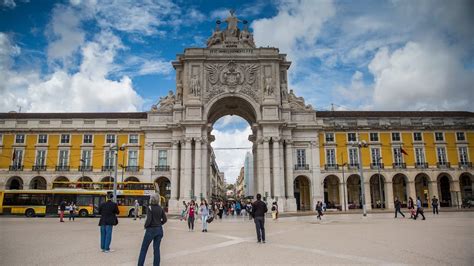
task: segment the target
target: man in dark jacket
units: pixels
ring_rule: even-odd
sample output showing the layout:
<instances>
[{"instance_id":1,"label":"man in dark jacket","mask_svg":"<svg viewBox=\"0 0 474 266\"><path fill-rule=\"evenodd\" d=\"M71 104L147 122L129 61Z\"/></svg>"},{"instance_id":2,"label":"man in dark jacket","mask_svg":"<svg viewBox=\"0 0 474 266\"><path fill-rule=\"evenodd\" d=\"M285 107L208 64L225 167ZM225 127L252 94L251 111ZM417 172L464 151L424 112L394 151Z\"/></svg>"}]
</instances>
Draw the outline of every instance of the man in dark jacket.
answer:
<instances>
[{"instance_id":1,"label":"man in dark jacket","mask_svg":"<svg viewBox=\"0 0 474 266\"><path fill-rule=\"evenodd\" d=\"M252 205L252 216L254 217L254 221L256 226L257 237L258 243L262 243L261 242L265 243L265 227L264 229L265 214L268 211L267 206L265 202L261 201L261 194L257 194L257 199Z\"/></svg>"},{"instance_id":2,"label":"man in dark jacket","mask_svg":"<svg viewBox=\"0 0 474 266\"><path fill-rule=\"evenodd\" d=\"M102 252L108 253L109 252L113 252L113 250L110 250L110 245L111 243L113 226L118 224L118 220L116 215L120 214L119 213L118 205L114 202L111 201L113 195L111 193L107 194L108 202L102 203L99 207L99 214L101 215L99 223L101 234L101 248Z\"/></svg>"},{"instance_id":3,"label":"man in dark jacket","mask_svg":"<svg viewBox=\"0 0 474 266\"><path fill-rule=\"evenodd\" d=\"M401 212L401 203L398 198L399 197L395 197L394 206L395 204L395 217L393 218L397 218L397 214L400 213L405 219L405 215Z\"/></svg>"}]
</instances>

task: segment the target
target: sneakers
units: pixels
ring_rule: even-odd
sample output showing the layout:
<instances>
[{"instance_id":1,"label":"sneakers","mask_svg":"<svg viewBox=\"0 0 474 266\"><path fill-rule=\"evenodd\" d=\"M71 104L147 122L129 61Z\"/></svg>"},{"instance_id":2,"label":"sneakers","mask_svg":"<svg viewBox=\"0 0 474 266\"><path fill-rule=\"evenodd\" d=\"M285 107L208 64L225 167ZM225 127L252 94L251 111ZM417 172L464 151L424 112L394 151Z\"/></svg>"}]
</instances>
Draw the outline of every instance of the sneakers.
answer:
<instances>
[{"instance_id":1,"label":"sneakers","mask_svg":"<svg viewBox=\"0 0 474 266\"><path fill-rule=\"evenodd\" d=\"M116 251L111 249L109 250L105 250L104 253L109 253L114 252Z\"/></svg>"}]
</instances>

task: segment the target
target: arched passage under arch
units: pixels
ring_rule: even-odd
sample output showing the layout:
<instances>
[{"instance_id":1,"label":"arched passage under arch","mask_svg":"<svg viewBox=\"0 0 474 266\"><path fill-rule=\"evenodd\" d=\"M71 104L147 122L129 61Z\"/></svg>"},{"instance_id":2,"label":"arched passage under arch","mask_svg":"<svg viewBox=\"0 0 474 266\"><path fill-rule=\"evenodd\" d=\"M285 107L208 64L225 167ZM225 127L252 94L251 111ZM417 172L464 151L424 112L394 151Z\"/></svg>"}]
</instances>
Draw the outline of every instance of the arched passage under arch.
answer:
<instances>
[{"instance_id":1,"label":"arched passage under arch","mask_svg":"<svg viewBox=\"0 0 474 266\"><path fill-rule=\"evenodd\" d=\"M452 200L453 198L451 194L452 184L451 186L452 177L445 173L443 173L439 175L437 179L439 196L440 206L443 207L452 207L454 203Z\"/></svg>"},{"instance_id":2,"label":"arched passage under arch","mask_svg":"<svg viewBox=\"0 0 474 266\"><path fill-rule=\"evenodd\" d=\"M106 176L104 177L100 180L100 182L104 182L106 183L101 186L105 189L113 189L113 186L114 178L110 176Z\"/></svg>"},{"instance_id":3,"label":"arched passage under arch","mask_svg":"<svg viewBox=\"0 0 474 266\"><path fill-rule=\"evenodd\" d=\"M331 208L337 208L341 206L340 197L339 185L340 185L339 179L338 177L334 175L329 175L331 176L327 176L324 180L324 200L328 209Z\"/></svg>"},{"instance_id":4,"label":"arched passage under arch","mask_svg":"<svg viewBox=\"0 0 474 266\"><path fill-rule=\"evenodd\" d=\"M161 203L163 207L163 208L167 208L164 210L167 210L170 198L171 190L171 183L169 179L166 177L163 176L156 178L154 182L156 183L156 185L159 189L160 196L165 198L165 201Z\"/></svg>"},{"instance_id":5,"label":"arched passage under arch","mask_svg":"<svg viewBox=\"0 0 474 266\"><path fill-rule=\"evenodd\" d=\"M462 173L459 178L460 186L461 197L463 201L473 198L473 175L469 173Z\"/></svg>"},{"instance_id":6,"label":"arched passage under arch","mask_svg":"<svg viewBox=\"0 0 474 266\"><path fill-rule=\"evenodd\" d=\"M126 182L140 182L140 181L137 177L131 176L129 177L128 177L123 181Z\"/></svg>"},{"instance_id":7,"label":"arched passage under arch","mask_svg":"<svg viewBox=\"0 0 474 266\"><path fill-rule=\"evenodd\" d=\"M297 177L296 178L293 183L294 187L294 196L296 200L296 202L297 210L302 211L307 211L311 210L310 191L310 181L308 177L301 175Z\"/></svg>"},{"instance_id":8,"label":"arched passage under arch","mask_svg":"<svg viewBox=\"0 0 474 266\"><path fill-rule=\"evenodd\" d=\"M47 186L47 182L45 178L41 176L35 176L30 182L30 189L35 189L46 190Z\"/></svg>"},{"instance_id":9,"label":"arched passage under arch","mask_svg":"<svg viewBox=\"0 0 474 266\"><path fill-rule=\"evenodd\" d=\"M361 184L359 175L352 174L354 175L350 175L347 179L347 185L348 209L353 209L362 208L361 201Z\"/></svg>"},{"instance_id":10,"label":"arched passage under arch","mask_svg":"<svg viewBox=\"0 0 474 266\"><path fill-rule=\"evenodd\" d=\"M54 179L52 187L55 188L69 188L69 179L67 177L63 176L59 176Z\"/></svg>"},{"instance_id":11,"label":"arched passage under arch","mask_svg":"<svg viewBox=\"0 0 474 266\"><path fill-rule=\"evenodd\" d=\"M375 174L370 179L370 184L371 202L372 208L385 208L386 204L385 193L385 178L383 175Z\"/></svg>"},{"instance_id":12,"label":"arched passage under arch","mask_svg":"<svg viewBox=\"0 0 474 266\"><path fill-rule=\"evenodd\" d=\"M22 178L17 176L14 176L9 178L6 184L6 189L13 190L19 190L23 189L23 182Z\"/></svg>"},{"instance_id":13,"label":"arched passage under arch","mask_svg":"<svg viewBox=\"0 0 474 266\"><path fill-rule=\"evenodd\" d=\"M423 207L428 207L428 206L430 199L430 195L429 186L430 179L429 178L426 174L422 173L419 173L415 178L415 184L416 198L420 197Z\"/></svg>"},{"instance_id":14,"label":"arched passage under arch","mask_svg":"<svg viewBox=\"0 0 474 266\"><path fill-rule=\"evenodd\" d=\"M393 192L393 196L399 199L402 204L402 208L407 206L408 198L407 187L408 177L403 174L400 173L395 175L392 179Z\"/></svg>"}]
</instances>

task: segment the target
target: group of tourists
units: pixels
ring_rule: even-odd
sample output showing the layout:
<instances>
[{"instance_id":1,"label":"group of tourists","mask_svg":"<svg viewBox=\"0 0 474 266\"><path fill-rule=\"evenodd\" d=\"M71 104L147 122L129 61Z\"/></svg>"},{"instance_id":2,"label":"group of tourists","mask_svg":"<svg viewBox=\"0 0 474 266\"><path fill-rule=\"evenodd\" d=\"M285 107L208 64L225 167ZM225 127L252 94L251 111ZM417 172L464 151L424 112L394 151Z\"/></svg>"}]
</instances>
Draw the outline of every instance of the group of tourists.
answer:
<instances>
[{"instance_id":1,"label":"group of tourists","mask_svg":"<svg viewBox=\"0 0 474 266\"><path fill-rule=\"evenodd\" d=\"M416 202L416 206L412 197L409 197L407 207L410 213L410 218L416 220L420 214L423 217L422 220L426 220L424 213L423 205L419 196L418 195ZM435 195L431 200L432 210L434 215L438 215L439 213L439 201ZM400 200L396 197L394 202L395 208L395 217L393 218L397 218L397 214L399 213L405 218L405 214L401 212L401 204Z\"/></svg>"},{"instance_id":2,"label":"group of tourists","mask_svg":"<svg viewBox=\"0 0 474 266\"><path fill-rule=\"evenodd\" d=\"M67 203L67 202L63 200L58 207L59 212L60 222L64 222L64 215L67 210L69 214L68 218L69 220L70 221L74 221L77 210L77 208L74 202Z\"/></svg>"}]
</instances>

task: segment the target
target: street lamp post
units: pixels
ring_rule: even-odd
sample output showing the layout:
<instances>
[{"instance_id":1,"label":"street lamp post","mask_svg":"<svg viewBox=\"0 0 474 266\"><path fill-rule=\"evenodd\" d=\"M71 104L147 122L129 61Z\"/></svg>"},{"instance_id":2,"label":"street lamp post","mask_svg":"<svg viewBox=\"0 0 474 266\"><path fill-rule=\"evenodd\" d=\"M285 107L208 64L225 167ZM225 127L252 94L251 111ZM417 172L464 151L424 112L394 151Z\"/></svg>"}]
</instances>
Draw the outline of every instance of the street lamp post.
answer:
<instances>
[{"instance_id":1,"label":"street lamp post","mask_svg":"<svg viewBox=\"0 0 474 266\"><path fill-rule=\"evenodd\" d=\"M346 190L345 185L346 187L345 181L344 170L344 166L348 165L346 164L348 163L344 163L341 165L342 169L342 178L343 190L344 206L344 211L347 211L346 198ZM341 156L342 158L342 155Z\"/></svg>"},{"instance_id":2,"label":"street lamp post","mask_svg":"<svg viewBox=\"0 0 474 266\"><path fill-rule=\"evenodd\" d=\"M383 199L382 187L381 182L381 177L380 170L381 166L380 161L382 158L383 157L378 157L377 160L378 176L379 190L381 205L381 209L382 207L382 202L384 207L385 205L385 201Z\"/></svg>"},{"instance_id":3,"label":"street lamp post","mask_svg":"<svg viewBox=\"0 0 474 266\"><path fill-rule=\"evenodd\" d=\"M125 150L125 144L123 144L120 148L116 145L111 144L110 146L110 150L113 151L114 151L115 155L114 174L113 191L113 201L116 202L117 202L117 185L118 161L118 151L121 150Z\"/></svg>"},{"instance_id":4,"label":"street lamp post","mask_svg":"<svg viewBox=\"0 0 474 266\"><path fill-rule=\"evenodd\" d=\"M360 136L358 133L357 137L358 141L353 145L357 147L358 147L358 156L359 170L361 185L361 198L363 210L363 216L367 216L367 211L365 201L365 184L363 176L363 172L362 157L361 148L369 147L367 146L369 145L365 142L367 141L360 141Z\"/></svg>"},{"instance_id":5,"label":"street lamp post","mask_svg":"<svg viewBox=\"0 0 474 266\"><path fill-rule=\"evenodd\" d=\"M121 166L122 170L122 175L121 180L122 184L124 182L124 178L125 162L125 146L123 145L118 149L121 151L123 151L122 162Z\"/></svg>"}]
</instances>

